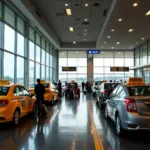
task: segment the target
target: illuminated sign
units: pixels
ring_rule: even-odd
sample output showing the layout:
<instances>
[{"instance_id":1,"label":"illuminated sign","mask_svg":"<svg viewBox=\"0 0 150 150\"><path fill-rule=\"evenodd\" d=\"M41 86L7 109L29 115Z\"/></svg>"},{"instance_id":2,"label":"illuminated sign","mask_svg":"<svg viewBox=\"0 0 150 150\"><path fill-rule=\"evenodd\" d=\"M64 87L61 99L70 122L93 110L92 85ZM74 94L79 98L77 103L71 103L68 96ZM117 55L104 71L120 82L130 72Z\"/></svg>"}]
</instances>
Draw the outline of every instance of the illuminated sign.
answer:
<instances>
[{"instance_id":1,"label":"illuminated sign","mask_svg":"<svg viewBox=\"0 0 150 150\"><path fill-rule=\"evenodd\" d=\"M62 67L62 71L76 71L76 67Z\"/></svg>"},{"instance_id":2,"label":"illuminated sign","mask_svg":"<svg viewBox=\"0 0 150 150\"><path fill-rule=\"evenodd\" d=\"M129 67L110 67L110 71L117 72L128 72L129 71Z\"/></svg>"},{"instance_id":3,"label":"illuminated sign","mask_svg":"<svg viewBox=\"0 0 150 150\"><path fill-rule=\"evenodd\" d=\"M89 50L88 49L87 54L99 54L101 52L98 50Z\"/></svg>"}]
</instances>

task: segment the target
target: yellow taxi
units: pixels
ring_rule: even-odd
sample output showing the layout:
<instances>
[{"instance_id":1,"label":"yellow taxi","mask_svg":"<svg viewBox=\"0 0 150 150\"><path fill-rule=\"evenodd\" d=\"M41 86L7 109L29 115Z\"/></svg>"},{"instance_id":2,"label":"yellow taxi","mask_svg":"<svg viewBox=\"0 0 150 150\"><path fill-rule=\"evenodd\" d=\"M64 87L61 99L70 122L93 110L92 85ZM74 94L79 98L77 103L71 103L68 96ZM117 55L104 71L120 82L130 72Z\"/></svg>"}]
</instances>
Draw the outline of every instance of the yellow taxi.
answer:
<instances>
[{"instance_id":1,"label":"yellow taxi","mask_svg":"<svg viewBox=\"0 0 150 150\"><path fill-rule=\"evenodd\" d=\"M33 95L32 95L21 85L16 84L12 85L10 85L9 81L5 80L0 80L0 123L4 122L8 122L12 121L15 125L19 124L20 118L34 111L35 109L35 98L33 98Z\"/></svg>"},{"instance_id":2,"label":"yellow taxi","mask_svg":"<svg viewBox=\"0 0 150 150\"><path fill-rule=\"evenodd\" d=\"M46 82L45 80L41 80L41 85L42 83L45 87L45 91L46 91L44 95L44 101L52 103L53 101L58 100L59 100L59 93L54 84L52 83ZM31 85L28 91L29 93L34 94L34 90L35 84L34 84L32 85Z\"/></svg>"}]
</instances>

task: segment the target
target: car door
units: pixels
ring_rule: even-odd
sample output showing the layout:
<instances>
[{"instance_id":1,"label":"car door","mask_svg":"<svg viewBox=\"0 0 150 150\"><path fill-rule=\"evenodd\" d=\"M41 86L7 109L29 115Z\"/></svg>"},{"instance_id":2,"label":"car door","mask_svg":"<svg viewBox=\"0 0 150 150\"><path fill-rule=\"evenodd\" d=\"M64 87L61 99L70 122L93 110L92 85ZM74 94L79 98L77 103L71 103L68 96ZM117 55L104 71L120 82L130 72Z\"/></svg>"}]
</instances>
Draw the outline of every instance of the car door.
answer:
<instances>
[{"instance_id":1,"label":"car door","mask_svg":"<svg viewBox=\"0 0 150 150\"><path fill-rule=\"evenodd\" d=\"M32 99L29 93L24 87L20 86L19 88L20 88L23 94L24 104L25 102L24 106L25 104L25 114L27 114L32 108Z\"/></svg>"},{"instance_id":2,"label":"car door","mask_svg":"<svg viewBox=\"0 0 150 150\"><path fill-rule=\"evenodd\" d=\"M108 114L113 120L114 118L113 117L113 113L114 101L116 94L116 93L118 89L118 88L119 87L115 88L113 92L111 94L109 98L108 100L107 98L107 106Z\"/></svg>"}]
</instances>

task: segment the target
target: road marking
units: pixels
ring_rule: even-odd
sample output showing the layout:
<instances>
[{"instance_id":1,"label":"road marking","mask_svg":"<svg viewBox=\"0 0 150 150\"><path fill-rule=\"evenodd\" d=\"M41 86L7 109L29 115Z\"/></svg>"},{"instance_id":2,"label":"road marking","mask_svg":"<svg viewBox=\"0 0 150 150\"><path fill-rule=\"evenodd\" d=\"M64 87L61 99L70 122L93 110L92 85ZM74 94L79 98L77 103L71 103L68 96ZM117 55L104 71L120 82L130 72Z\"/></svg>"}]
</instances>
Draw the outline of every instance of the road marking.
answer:
<instances>
[{"instance_id":1,"label":"road marking","mask_svg":"<svg viewBox=\"0 0 150 150\"><path fill-rule=\"evenodd\" d=\"M95 147L95 150L104 150L104 148L102 144L102 142L99 135L95 125L94 123L93 116L92 107L92 103L90 102L88 102L88 108L90 117L91 127L91 134L93 135Z\"/></svg>"}]
</instances>

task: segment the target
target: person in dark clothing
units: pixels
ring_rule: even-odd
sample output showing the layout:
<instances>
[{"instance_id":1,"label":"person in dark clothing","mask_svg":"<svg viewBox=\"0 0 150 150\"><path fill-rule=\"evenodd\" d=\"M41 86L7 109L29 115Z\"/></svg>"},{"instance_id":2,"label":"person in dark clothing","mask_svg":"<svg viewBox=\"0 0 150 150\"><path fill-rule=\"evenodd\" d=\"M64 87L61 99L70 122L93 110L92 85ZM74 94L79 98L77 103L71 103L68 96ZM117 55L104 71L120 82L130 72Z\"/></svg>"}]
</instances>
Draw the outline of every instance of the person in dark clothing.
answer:
<instances>
[{"instance_id":1,"label":"person in dark clothing","mask_svg":"<svg viewBox=\"0 0 150 150\"><path fill-rule=\"evenodd\" d=\"M82 85L82 92L84 92L84 87L85 85L84 80L81 85Z\"/></svg>"},{"instance_id":2,"label":"person in dark clothing","mask_svg":"<svg viewBox=\"0 0 150 150\"><path fill-rule=\"evenodd\" d=\"M62 94L62 85L60 79L58 85L59 96L63 95Z\"/></svg>"},{"instance_id":3,"label":"person in dark clothing","mask_svg":"<svg viewBox=\"0 0 150 150\"><path fill-rule=\"evenodd\" d=\"M35 87L34 92L36 96L37 104L38 114L39 116L41 112L40 111L40 104L43 103L44 103L44 97L45 89L44 85L40 83L40 79L37 79L37 83L38 83Z\"/></svg>"}]
</instances>

